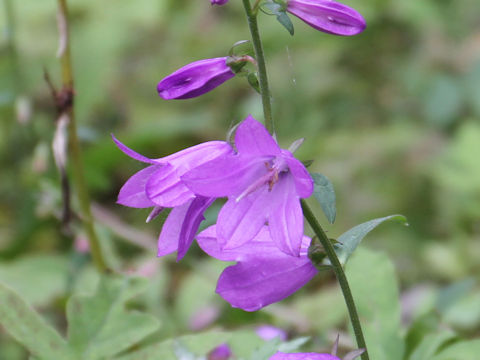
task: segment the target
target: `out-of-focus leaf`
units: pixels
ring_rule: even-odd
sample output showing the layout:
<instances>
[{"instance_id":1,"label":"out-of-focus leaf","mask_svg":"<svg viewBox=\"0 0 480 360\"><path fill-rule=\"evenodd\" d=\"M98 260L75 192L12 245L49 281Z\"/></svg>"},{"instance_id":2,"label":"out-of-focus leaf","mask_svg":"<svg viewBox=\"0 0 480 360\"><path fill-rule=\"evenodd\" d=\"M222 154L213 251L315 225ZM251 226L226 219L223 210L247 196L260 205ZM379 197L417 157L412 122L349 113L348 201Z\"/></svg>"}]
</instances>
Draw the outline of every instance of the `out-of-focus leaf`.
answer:
<instances>
[{"instance_id":1,"label":"out-of-focus leaf","mask_svg":"<svg viewBox=\"0 0 480 360\"><path fill-rule=\"evenodd\" d=\"M464 341L456 343L442 351L437 355L430 359L432 360L478 360L480 352L480 340L474 340L470 341Z\"/></svg>"},{"instance_id":2,"label":"out-of-focus leaf","mask_svg":"<svg viewBox=\"0 0 480 360\"><path fill-rule=\"evenodd\" d=\"M415 320L408 330L408 331L405 337L405 346L406 344L405 353L407 356L412 353L416 349L426 336L437 331L440 322L440 318L437 313L432 311L424 314L415 319Z\"/></svg>"},{"instance_id":3,"label":"out-of-focus leaf","mask_svg":"<svg viewBox=\"0 0 480 360\"><path fill-rule=\"evenodd\" d=\"M472 331L478 328L480 324L480 292L475 292L475 293L468 295L461 299L446 310L443 317L444 321L455 328L467 331L469 330Z\"/></svg>"},{"instance_id":4,"label":"out-of-focus leaf","mask_svg":"<svg viewBox=\"0 0 480 360\"><path fill-rule=\"evenodd\" d=\"M159 325L158 320L149 315L125 310L125 302L144 291L148 281L142 278L112 278L103 277L100 282L94 295L74 295L67 304L68 334L68 343L78 356L84 360L91 359L100 359L113 356L127 349L158 329Z\"/></svg>"},{"instance_id":5,"label":"out-of-focus leaf","mask_svg":"<svg viewBox=\"0 0 480 360\"><path fill-rule=\"evenodd\" d=\"M379 225L385 221L389 220L394 219L407 224L407 221L405 217L401 215L393 215L385 217L376 219L361 224L354 227L343 234L337 239L339 241L334 246L338 257L341 263L344 265L355 250L363 238L371 231Z\"/></svg>"},{"instance_id":6,"label":"out-of-focus leaf","mask_svg":"<svg viewBox=\"0 0 480 360\"><path fill-rule=\"evenodd\" d=\"M395 280L396 276L393 264L385 254L361 248L357 251L348 264L346 271L362 323L370 358L377 360L403 360L404 343L400 335L400 309L398 287Z\"/></svg>"},{"instance_id":7,"label":"out-of-focus leaf","mask_svg":"<svg viewBox=\"0 0 480 360\"><path fill-rule=\"evenodd\" d=\"M50 255L38 255L34 256L27 256L11 262L0 264L0 281L3 282L19 293L28 303L34 306L43 306L49 303L55 297L61 295L65 292L68 272L68 263L65 257Z\"/></svg>"},{"instance_id":8,"label":"out-of-focus leaf","mask_svg":"<svg viewBox=\"0 0 480 360\"><path fill-rule=\"evenodd\" d=\"M335 222L336 214L336 198L334 189L333 185L327 177L321 174L317 173L311 174L314 181L314 195L316 199L320 204L323 211L328 221L332 224Z\"/></svg>"},{"instance_id":9,"label":"out-of-focus leaf","mask_svg":"<svg viewBox=\"0 0 480 360\"><path fill-rule=\"evenodd\" d=\"M455 78L446 76L440 76L435 79L431 85L429 90L426 92L427 96L425 104L425 113L430 122L436 125L443 126L447 125L455 120L455 116L459 113L462 103L461 89Z\"/></svg>"},{"instance_id":10,"label":"out-of-focus leaf","mask_svg":"<svg viewBox=\"0 0 480 360\"><path fill-rule=\"evenodd\" d=\"M310 340L310 337L306 336L307 337L302 337L291 340L290 341L281 343L278 348L278 351L289 353L290 352L294 352L299 350L299 348Z\"/></svg>"},{"instance_id":11,"label":"out-of-focus leaf","mask_svg":"<svg viewBox=\"0 0 480 360\"><path fill-rule=\"evenodd\" d=\"M278 338L275 338L265 343L259 348L255 350L250 358L250 360L263 360L268 359L277 352L281 342Z\"/></svg>"},{"instance_id":12,"label":"out-of-focus leaf","mask_svg":"<svg viewBox=\"0 0 480 360\"><path fill-rule=\"evenodd\" d=\"M231 347L233 352L239 357L245 357L250 355L256 348L261 346L264 342L253 332L246 332L242 331L236 332L225 332L213 331L199 334L182 336L175 339L170 339L148 346L144 348L119 357L115 357L115 360L156 360L160 359L165 360L177 360L175 353L175 342L179 343L184 348L188 349L189 352L199 356L203 356L219 345L227 342Z\"/></svg>"},{"instance_id":13,"label":"out-of-focus leaf","mask_svg":"<svg viewBox=\"0 0 480 360\"><path fill-rule=\"evenodd\" d=\"M475 285L475 279L467 279L460 282L455 283L439 291L437 299L436 306L440 312L444 312L472 290Z\"/></svg>"},{"instance_id":14,"label":"out-of-focus leaf","mask_svg":"<svg viewBox=\"0 0 480 360\"><path fill-rule=\"evenodd\" d=\"M74 359L69 352L65 341L54 328L49 325L16 293L5 285L0 284L0 322L6 331L29 350L33 355L42 360L55 360Z\"/></svg>"},{"instance_id":15,"label":"out-of-focus leaf","mask_svg":"<svg viewBox=\"0 0 480 360\"><path fill-rule=\"evenodd\" d=\"M424 337L422 341L416 348L409 358L409 360L430 360L438 351L445 343L455 338L455 334L450 331L445 331L438 333L434 334L430 334Z\"/></svg>"}]
</instances>

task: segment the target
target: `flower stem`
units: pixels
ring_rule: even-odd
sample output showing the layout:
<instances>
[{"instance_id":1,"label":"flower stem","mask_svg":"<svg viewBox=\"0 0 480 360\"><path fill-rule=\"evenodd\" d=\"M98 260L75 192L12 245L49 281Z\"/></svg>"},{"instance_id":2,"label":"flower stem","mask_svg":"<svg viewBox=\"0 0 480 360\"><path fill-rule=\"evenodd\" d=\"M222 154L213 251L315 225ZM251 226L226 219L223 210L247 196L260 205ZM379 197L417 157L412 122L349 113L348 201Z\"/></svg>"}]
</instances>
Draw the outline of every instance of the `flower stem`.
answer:
<instances>
[{"instance_id":1,"label":"flower stem","mask_svg":"<svg viewBox=\"0 0 480 360\"><path fill-rule=\"evenodd\" d=\"M73 175L77 194L81 212L81 216L88 238L92 259L98 271L102 273L106 272L107 268L96 233L90 206L90 199L85 179L83 167L82 156L76 126L73 103L74 97L74 89L73 72L70 51L68 24L68 13L67 0L58 0L58 24L60 40L58 57L60 57L62 78L62 93L65 101L61 110L69 117L69 138Z\"/></svg>"},{"instance_id":2,"label":"flower stem","mask_svg":"<svg viewBox=\"0 0 480 360\"><path fill-rule=\"evenodd\" d=\"M336 276L341 288L348 310L358 347L366 349L366 345L361 326L358 314L350 288L349 284L342 266L334 250L332 243L318 222L312 211L305 200L301 200L301 203L304 215L311 227L321 243L331 263ZM368 351L365 351L361 356L361 360L369 360Z\"/></svg>"},{"instance_id":3,"label":"flower stem","mask_svg":"<svg viewBox=\"0 0 480 360\"><path fill-rule=\"evenodd\" d=\"M273 135L275 134L273 119L272 114L271 100L264 54L261 40L259 32L256 12L253 11L251 5L250 0L243 0L245 10L252 39L252 41L258 65L258 71L260 91L262 100L266 129Z\"/></svg>"}]
</instances>

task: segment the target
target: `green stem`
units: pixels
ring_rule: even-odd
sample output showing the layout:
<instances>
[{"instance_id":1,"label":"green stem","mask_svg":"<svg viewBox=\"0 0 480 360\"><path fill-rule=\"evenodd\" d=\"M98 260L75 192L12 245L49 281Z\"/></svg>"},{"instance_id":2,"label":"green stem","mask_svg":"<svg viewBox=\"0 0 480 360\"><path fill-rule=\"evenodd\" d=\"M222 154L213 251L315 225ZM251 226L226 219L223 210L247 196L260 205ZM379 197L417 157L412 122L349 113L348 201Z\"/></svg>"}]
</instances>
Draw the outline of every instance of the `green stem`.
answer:
<instances>
[{"instance_id":1,"label":"green stem","mask_svg":"<svg viewBox=\"0 0 480 360\"><path fill-rule=\"evenodd\" d=\"M321 243L330 261L342 291L348 310L358 347L366 349L366 345L359 318L349 284L342 266L337 256L330 240L318 222L312 211L305 200L301 200L301 203L304 215L311 227ZM362 360L369 360L368 352L366 350L361 357Z\"/></svg>"},{"instance_id":2,"label":"green stem","mask_svg":"<svg viewBox=\"0 0 480 360\"><path fill-rule=\"evenodd\" d=\"M75 184L83 222L89 242L92 259L98 271L102 273L106 272L107 268L96 233L90 205L90 199L84 175L82 156L77 131L73 104L74 88L73 71L70 52L68 25L68 9L66 0L58 0L58 18L60 37L60 58L62 74L62 81L63 85L62 92L71 97L69 102L62 111L66 112L69 118L69 138L73 175Z\"/></svg>"},{"instance_id":3,"label":"green stem","mask_svg":"<svg viewBox=\"0 0 480 360\"><path fill-rule=\"evenodd\" d=\"M260 91L262 100L265 123L267 129L273 136L275 133L272 113L271 100L264 54L257 21L257 14L252 9L250 0L243 0L245 10L252 39L252 43L255 51L256 58L258 65L258 71Z\"/></svg>"}]
</instances>

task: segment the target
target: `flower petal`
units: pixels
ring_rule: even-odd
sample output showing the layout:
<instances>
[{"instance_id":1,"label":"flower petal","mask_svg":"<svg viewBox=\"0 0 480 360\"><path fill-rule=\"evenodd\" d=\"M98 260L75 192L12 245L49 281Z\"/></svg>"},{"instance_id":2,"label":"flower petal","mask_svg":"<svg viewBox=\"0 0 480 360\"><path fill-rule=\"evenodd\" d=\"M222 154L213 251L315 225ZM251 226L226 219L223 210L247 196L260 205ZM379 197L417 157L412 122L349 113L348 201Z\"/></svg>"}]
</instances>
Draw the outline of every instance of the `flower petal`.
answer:
<instances>
[{"instance_id":1,"label":"flower petal","mask_svg":"<svg viewBox=\"0 0 480 360\"><path fill-rule=\"evenodd\" d=\"M249 115L246 119L241 122L236 131L235 140L235 144L238 151L241 155L256 156L275 156L280 154L281 149L277 143L262 124Z\"/></svg>"},{"instance_id":2,"label":"flower petal","mask_svg":"<svg viewBox=\"0 0 480 360\"><path fill-rule=\"evenodd\" d=\"M299 256L302 242L304 228L303 223L303 215L299 199L296 193L295 184L291 174L287 174L281 178L272 190L272 197L275 202L268 218L270 233L273 240L281 250L288 254L295 256Z\"/></svg>"},{"instance_id":3,"label":"flower petal","mask_svg":"<svg viewBox=\"0 0 480 360\"><path fill-rule=\"evenodd\" d=\"M112 133L111 135L113 140L120 150L126 154L128 156L136 160L146 163L154 164L157 162L153 159L150 159L136 152L129 148L118 140Z\"/></svg>"},{"instance_id":4,"label":"flower petal","mask_svg":"<svg viewBox=\"0 0 480 360\"><path fill-rule=\"evenodd\" d=\"M180 176L188 171L226 154L233 154L233 149L226 141L209 141L193 146L170 155L156 160L161 163L170 163L177 171Z\"/></svg>"},{"instance_id":5,"label":"flower petal","mask_svg":"<svg viewBox=\"0 0 480 360\"><path fill-rule=\"evenodd\" d=\"M151 176L159 169L159 165L153 165L139 171L129 178L125 184L124 184L119 193L117 203L126 206L137 208L146 208L151 207L156 205L146 196L146 184Z\"/></svg>"},{"instance_id":6,"label":"flower petal","mask_svg":"<svg viewBox=\"0 0 480 360\"><path fill-rule=\"evenodd\" d=\"M289 256L285 254L284 258L267 259L250 259L245 262L241 262L224 270L220 277L217 285L216 292L232 305L232 307L240 308L246 311L255 311L270 304L281 300L292 294L306 284L318 272L307 257L298 258Z\"/></svg>"},{"instance_id":7,"label":"flower petal","mask_svg":"<svg viewBox=\"0 0 480 360\"><path fill-rule=\"evenodd\" d=\"M272 240L267 226L263 226L256 236L252 240L247 242L241 246L231 249L226 249L222 247L217 238L217 225L212 225L197 235L197 241L200 247L209 255L217 259L224 261L244 261L253 256L256 258L268 258L285 257L285 253L279 250L278 248Z\"/></svg>"},{"instance_id":8,"label":"flower petal","mask_svg":"<svg viewBox=\"0 0 480 360\"><path fill-rule=\"evenodd\" d=\"M158 241L158 249L157 256L160 257L171 253L179 249L178 248L180 235L185 218L185 216L193 200L192 200L180 206L176 207L171 211L166 220L161 231Z\"/></svg>"},{"instance_id":9,"label":"flower petal","mask_svg":"<svg viewBox=\"0 0 480 360\"><path fill-rule=\"evenodd\" d=\"M282 150L283 159L285 160L289 168L290 172L293 177L295 182L296 192L299 197L303 198L307 198L311 196L313 192L314 186L313 180L305 166L298 160L287 150Z\"/></svg>"},{"instance_id":10,"label":"flower petal","mask_svg":"<svg viewBox=\"0 0 480 360\"><path fill-rule=\"evenodd\" d=\"M219 213L217 221L217 234L219 243L223 245L225 249L234 249L253 239L258 233L267 220L270 204L270 194L267 185L263 187L238 201L233 197L228 200Z\"/></svg>"},{"instance_id":11,"label":"flower petal","mask_svg":"<svg viewBox=\"0 0 480 360\"><path fill-rule=\"evenodd\" d=\"M269 157L246 157L238 155L227 154L209 162L190 171L181 177L186 186L196 194L211 197L221 197L234 195L238 195L256 180L268 171L264 163L272 159Z\"/></svg>"},{"instance_id":12,"label":"flower petal","mask_svg":"<svg viewBox=\"0 0 480 360\"><path fill-rule=\"evenodd\" d=\"M178 206L195 197L194 193L186 187L180 179L175 168L170 164L166 164L166 165L159 167L157 171L151 175L146 185L146 193L149 199L158 206L167 207L173 207Z\"/></svg>"},{"instance_id":13,"label":"flower petal","mask_svg":"<svg viewBox=\"0 0 480 360\"><path fill-rule=\"evenodd\" d=\"M200 224L204 219L203 212L214 202L215 198L208 198L199 196L194 199L191 203L186 213L182 226L178 243L178 248L177 261L181 260L184 256L192 243L200 225Z\"/></svg>"}]
</instances>

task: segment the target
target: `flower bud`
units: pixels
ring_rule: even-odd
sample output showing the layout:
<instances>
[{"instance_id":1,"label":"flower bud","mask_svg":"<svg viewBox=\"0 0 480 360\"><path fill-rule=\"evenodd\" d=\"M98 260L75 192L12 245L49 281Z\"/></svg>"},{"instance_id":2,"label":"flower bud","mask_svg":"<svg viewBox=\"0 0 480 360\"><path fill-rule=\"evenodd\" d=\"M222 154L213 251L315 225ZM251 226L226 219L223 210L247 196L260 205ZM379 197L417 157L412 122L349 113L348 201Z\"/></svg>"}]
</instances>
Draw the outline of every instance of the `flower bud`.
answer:
<instances>
[{"instance_id":1,"label":"flower bud","mask_svg":"<svg viewBox=\"0 0 480 360\"><path fill-rule=\"evenodd\" d=\"M210 0L212 5L222 5L226 4L229 0Z\"/></svg>"},{"instance_id":2,"label":"flower bud","mask_svg":"<svg viewBox=\"0 0 480 360\"><path fill-rule=\"evenodd\" d=\"M289 0L287 3L287 11L294 15L309 25L318 30L327 33L336 35L347 36L355 35L363 31L366 27L366 23L361 14L352 8L337 2L330 0Z\"/></svg>"},{"instance_id":3,"label":"flower bud","mask_svg":"<svg viewBox=\"0 0 480 360\"><path fill-rule=\"evenodd\" d=\"M157 90L161 98L168 100L173 99L186 99L196 97L204 94L212 90L236 75L226 63L227 57L214 58L196 61L181 68L164 78L157 86Z\"/></svg>"}]
</instances>

